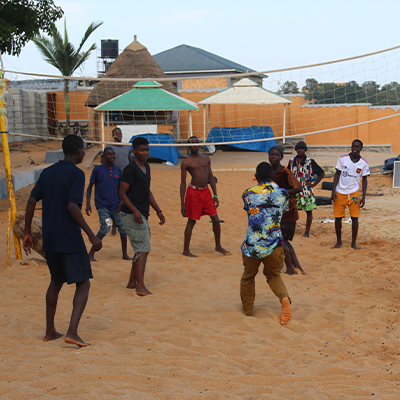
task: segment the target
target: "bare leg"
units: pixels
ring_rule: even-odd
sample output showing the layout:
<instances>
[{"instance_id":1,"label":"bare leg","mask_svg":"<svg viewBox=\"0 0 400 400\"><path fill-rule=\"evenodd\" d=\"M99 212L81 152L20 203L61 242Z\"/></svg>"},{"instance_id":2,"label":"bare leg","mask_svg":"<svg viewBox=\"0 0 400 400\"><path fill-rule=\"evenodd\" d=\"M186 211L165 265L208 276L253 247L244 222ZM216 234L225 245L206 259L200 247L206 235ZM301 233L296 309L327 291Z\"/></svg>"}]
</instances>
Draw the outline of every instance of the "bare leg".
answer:
<instances>
[{"instance_id":1,"label":"bare leg","mask_svg":"<svg viewBox=\"0 0 400 400\"><path fill-rule=\"evenodd\" d=\"M121 241L122 253L123 257L121 257L125 260L132 260L132 258L128 256L127 251L127 237L121 237Z\"/></svg>"},{"instance_id":2,"label":"bare leg","mask_svg":"<svg viewBox=\"0 0 400 400\"><path fill-rule=\"evenodd\" d=\"M313 218L313 216L312 211L306 211L307 216L306 223L306 229L304 234L303 237L309 237L309 234Z\"/></svg>"},{"instance_id":3,"label":"bare leg","mask_svg":"<svg viewBox=\"0 0 400 400\"><path fill-rule=\"evenodd\" d=\"M297 274L292 263L290 252L290 250L287 245L288 242L285 239L284 246L285 250L286 248L285 259L285 264L287 269L285 273L288 275L293 275Z\"/></svg>"},{"instance_id":4,"label":"bare leg","mask_svg":"<svg viewBox=\"0 0 400 400\"><path fill-rule=\"evenodd\" d=\"M342 245L342 218L335 218L335 228L337 240L337 242L333 248L340 248Z\"/></svg>"},{"instance_id":5,"label":"bare leg","mask_svg":"<svg viewBox=\"0 0 400 400\"><path fill-rule=\"evenodd\" d=\"M210 217L212 221L213 231L215 239L215 250L222 253L224 255L230 254L228 250L223 249L220 242L221 233L221 229L219 220L218 215L215 215Z\"/></svg>"},{"instance_id":6,"label":"bare leg","mask_svg":"<svg viewBox=\"0 0 400 400\"><path fill-rule=\"evenodd\" d=\"M286 297L282 299L282 304L281 302L282 308L282 310L280 318L280 324L282 325L286 325L291 319L291 313L290 300Z\"/></svg>"},{"instance_id":7,"label":"bare leg","mask_svg":"<svg viewBox=\"0 0 400 400\"><path fill-rule=\"evenodd\" d=\"M72 313L69 327L66 335L65 342L71 344L75 344L81 347L91 346L90 344L85 342L81 339L77 333L79 323L88 300L90 285L89 278L87 280L77 283L74 297L73 302L73 309Z\"/></svg>"},{"instance_id":8,"label":"bare leg","mask_svg":"<svg viewBox=\"0 0 400 400\"><path fill-rule=\"evenodd\" d=\"M354 217L351 217L352 221L352 240L351 247L356 250L357 250L361 249L356 245L356 240L357 238L359 225L358 218Z\"/></svg>"},{"instance_id":9,"label":"bare leg","mask_svg":"<svg viewBox=\"0 0 400 400\"><path fill-rule=\"evenodd\" d=\"M51 281L48 288L46 295L46 333L43 339L45 342L53 340L60 338L63 334L56 331L54 322L59 293L63 285L57 285L52 281Z\"/></svg>"},{"instance_id":10,"label":"bare leg","mask_svg":"<svg viewBox=\"0 0 400 400\"><path fill-rule=\"evenodd\" d=\"M129 289L136 289L136 293L141 296L144 296L152 294L144 285L144 276L145 268L147 260L148 253L135 253L134 257L132 261L132 267L130 276L129 281L127 287Z\"/></svg>"},{"instance_id":11,"label":"bare leg","mask_svg":"<svg viewBox=\"0 0 400 400\"><path fill-rule=\"evenodd\" d=\"M113 219L113 223L111 231L111 236L115 236L117 232L117 227L114 220Z\"/></svg>"},{"instance_id":12,"label":"bare leg","mask_svg":"<svg viewBox=\"0 0 400 400\"><path fill-rule=\"evenodd\" d=\"M182 255L184 255L190 257L198 257L196 256L190 252L189 247L193 229L196 222L195 220L188 218L188 219L184 234L184 249Z\"/></svg>"}]
</instances>

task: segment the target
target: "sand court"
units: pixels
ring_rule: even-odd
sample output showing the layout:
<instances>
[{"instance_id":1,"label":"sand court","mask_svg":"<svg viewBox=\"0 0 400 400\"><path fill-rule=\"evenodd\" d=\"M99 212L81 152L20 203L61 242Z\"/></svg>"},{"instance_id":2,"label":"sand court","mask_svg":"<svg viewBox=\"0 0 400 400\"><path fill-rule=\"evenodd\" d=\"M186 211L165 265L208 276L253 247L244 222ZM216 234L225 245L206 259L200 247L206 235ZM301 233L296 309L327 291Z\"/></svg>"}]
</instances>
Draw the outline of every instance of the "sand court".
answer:
<instances>
[{"instance_id":1,"label":"sand court","mask_svg":"<svg viewBox=\"0 0 400 400\"><path fill-rule=\"evenodd\" d=\"M87 307L80 323L79 333L92 347L79 348L60 339L46 343L42 341L45 331L45 294L49 281L47 265L37 253L22 257L29 265L21 265L12 253L11 268L6 269L6 235L9 200L0 200L0 269L1 303L0 398L5 399L186 399L379 399L398 399L400 379L399 283L400 245L398 191L391 188L391 176L373 175L369 178L366 206L361 210L357 252L350 248L351 224L343 224L343 248L331 249L335 242L334 224L320 222L333 217L333 206L321 206L315 212L310 238L303 238L306 216L302 211L293 242L298 258L308 275L283 276L292 301L292 319L286 326L280 326L281 304L270 290L261 272L256 276L256 295L253 317L246 317L242 312L239 291L240 278L243 270L240 248L247 228L247 219L241 198L242 191L254 185L253 172L237 170L255 167L266 155L256 153L238 164L217 160L218 153L210 158L218 179L219 215L223 221L221 245L232 253L229 257L215 252L212 225L205 216L194 227L190 250L199 258L181 256L186 219L181 216L179 191L180 169L152 162L152 190L166 218L166 224L160 227L154 212L150 216L152 247L146 269L146 285L154 295L143 298L126 289L131 263L121 259L120 237L107 235L92 267L94 275ZM69 322L74 287L65 286L60 294L56 317L56 330L65 333ZM16 192L18 212L24 210L32 186ZM39 151L28 153L38 164L47 149L32 145ZM100 227L96 211L87 220L94 232ZM13 165L23 164L23 160L18 152L12 154ZM90 160L85 162L86 185L91 173ZM329 196L319 185L315 194ZM326 165L322 157L314 156L320 165ZM285 154L283 165L290 158ZM53 147L46 141L42 146Z\"/></svg>"}]
</instances>

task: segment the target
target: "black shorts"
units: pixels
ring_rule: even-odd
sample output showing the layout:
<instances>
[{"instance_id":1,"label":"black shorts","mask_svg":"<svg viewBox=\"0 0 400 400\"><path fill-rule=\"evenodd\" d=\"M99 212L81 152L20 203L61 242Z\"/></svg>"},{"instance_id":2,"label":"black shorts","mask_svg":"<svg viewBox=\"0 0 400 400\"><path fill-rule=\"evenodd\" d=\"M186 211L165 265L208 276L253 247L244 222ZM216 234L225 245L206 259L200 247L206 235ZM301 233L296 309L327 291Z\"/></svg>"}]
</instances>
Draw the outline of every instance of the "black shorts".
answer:
<instances>
[{"instance_id":1,"label":"black shorts","mask_svg":"<svg viewBox=\"0 0 400 400\"><path fill-rule=\"evenodd\" d=\"M292 241L295 233L296 223L296 221L293 221L289 222L281 222L280 224L280 228L282 233L282 237L283 237L285 241Z\"/></svg>"},{"instance_id":2,"label":"black shorts","mask_svg":"<svg viewBox=\"0 0 400 400\"><path fill-rule=\"evenodd\" d=\"M69 284L78 283L93 278L89 257L87 253L59 253L50 251L45 253L48 266L51 276L52 281L57 285L60 285L66 282Z\"/></svg>"}]
</instances>

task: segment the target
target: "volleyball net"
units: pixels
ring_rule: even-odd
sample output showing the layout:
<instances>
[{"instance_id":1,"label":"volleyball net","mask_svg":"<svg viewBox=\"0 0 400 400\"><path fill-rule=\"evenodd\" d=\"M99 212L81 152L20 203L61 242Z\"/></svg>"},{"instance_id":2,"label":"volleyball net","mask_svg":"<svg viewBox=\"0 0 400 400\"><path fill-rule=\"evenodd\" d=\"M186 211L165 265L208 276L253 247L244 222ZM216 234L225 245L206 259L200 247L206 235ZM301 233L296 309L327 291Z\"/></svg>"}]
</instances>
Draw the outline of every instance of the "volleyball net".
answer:
<instances>
[{"instance_id":1,"label":"volleyball net","mask_svg":"<svg viewBox=\"0 0 400 400\"><path fill-rule=\"evenodd\" d=\"M97 77L68 77L17 72L6 70L4 76L7 128L7 132L17 140L36 139L51 139L60 140L68 134L79 134L87 143L113 143L112 131L116 126L123 132L123 142L127 143L136 135L151 135L151 146L187 146L187 139L191 136L197 136L201 141L214 146L236 143L247 144L277 141L285 142L291 138L323 136L325 144L334 144L340 135L348 137L357 137L359 127L371 123L371 132L394 128L393 122L400 114L400 85L399 80L400 46L372 53L323 63L275 70L267 70L248 73L167 78L134 79ZM68 98L64 91L68 82Z\"/></svg>"}]
</instances>

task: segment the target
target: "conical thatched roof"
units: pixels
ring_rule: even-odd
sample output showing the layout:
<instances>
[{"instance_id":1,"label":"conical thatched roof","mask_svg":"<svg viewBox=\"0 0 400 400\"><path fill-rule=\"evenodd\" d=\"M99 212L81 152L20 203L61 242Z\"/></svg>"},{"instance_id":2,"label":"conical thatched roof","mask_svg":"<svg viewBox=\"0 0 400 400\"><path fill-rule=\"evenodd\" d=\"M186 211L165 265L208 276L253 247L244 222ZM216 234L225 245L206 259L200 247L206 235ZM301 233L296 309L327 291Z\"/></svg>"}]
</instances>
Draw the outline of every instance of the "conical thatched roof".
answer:
<instances>
[{"instance_id":1,"label":"conical thatched roof","mask_svg":"<svg viewBox=\"0 0 400 400\"><path fill-rule=\"evenodd\" d=\"M150 78L154 79L161 78L168 78L147 50L147 48L138 42L135 36L135 40L128 46L124 50L116 59L112 64L107 72L104 76L106 78ZM131 90L137 81L101 81L93 89L86 102L86 106L90 107L94 107L106 101L116 97ZM174 94L179 95L177 90L173 84L169 81L162 81L162 88Z\"/></svg>"}]
</instances>

